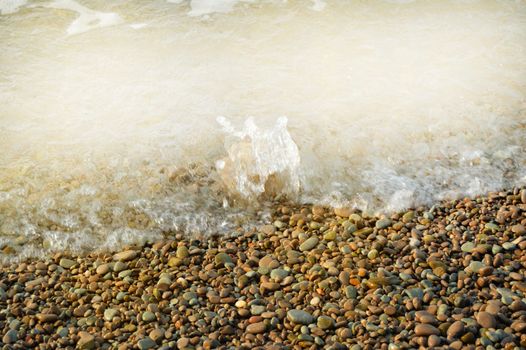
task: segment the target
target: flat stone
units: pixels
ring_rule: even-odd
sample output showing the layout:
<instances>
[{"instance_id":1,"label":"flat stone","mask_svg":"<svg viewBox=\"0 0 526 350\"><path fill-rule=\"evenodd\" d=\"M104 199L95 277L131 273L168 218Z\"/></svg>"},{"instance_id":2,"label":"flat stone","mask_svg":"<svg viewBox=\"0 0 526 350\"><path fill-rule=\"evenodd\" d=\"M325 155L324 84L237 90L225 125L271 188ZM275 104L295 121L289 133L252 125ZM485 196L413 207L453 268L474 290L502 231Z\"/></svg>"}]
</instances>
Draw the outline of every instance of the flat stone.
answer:
<instances>
[{"instance_id":1,"label":"flat stone","mask_svg":"<svg viewBox=\"0 0 526 350\"><path fill-rule=\"evenodd\" d=\"M110 267L109 264L101 264L103 265L99 265L96 269L96 273L100 275L104 275L108 273L110 271Z\"/></svg>"},{"instance_id":2,"label":"flat stone","mask_svg":"<svg viewBox=\"0 0 526 350\"><path fill-rule=\"evenodd\" d=\"M116 254L113 256L113 260L120 261L124 262L132 260L136 258L138 254L137 251L133 250L129 250L121 252L120 252Z\"/></svg>"},{"instance_id":3,"label":"flat stone","mask_svg":"<svg viewBox=\"0 0 526 350\"><path fill-rule=\"evenodd\" d=\"M176 251L176 257L181 258L179 259L184 259L188 257L189 255L189 251L187 247L185 246L178 246L178 247Z\"/></svg>"},{"instance_id":4,"label":"flat stone","mask_svg":"<svg viewBox=\"0 0 526 350\"><path fill-rule=\"evenodd\" d=\"M289 310L287 313L287 317L290 322L298 324L302 324L307 325L312 324L314 320L313 316L309 313L305 311L301 310L293 309L294 310Z\"/></svg>"},{"instance_id":5,"label":"flat stone","mask_svg":"<svg viewBox=\"0 0 526 350\"><path fill-rule=\"evenodd\" d=\"M390 226L392 222L391 221L390 219L384 218L377 221L376 220L375 227L378 229L384 229Z\"/></svg>"},{"instance_id":6,"label":"flat stone","mask_svg":"<svg viewBox=\"0 0 526 350\"><path fill-rule=\"evenodd\" d=\"M475 247L474 243L472 242L465 242L461 247L462 252L471 253Z\"/></svg>"},{"instance_id":7,"label":"flat stone","mask_svg":"<svg viewBox=\"0 0 526 350\"><path fill-rule=\"evenodd\" d=\"M46 314L42 313L36 315L38 320L43 323L49 323L54 322L58 320L58 316L55 314Z\"/></svg>"},{"instance_id":8,"label":"flat stone","mask_svg":"<svg viewBox=\"0 0 526 350\"><path fill-rule=\"evenodd\" d=\"M86 332L79 332L79 339L77 343L77 348L83 350L90 350L95 348L95 337L92 335Z\"/></svg>"},{"instance_id":9,"label":"flat stone","mask_svg":"<svg viewBox=\"0 0 526 350\"><path fill-rule=\"evenodd\" d=\"M16 330L12 329L9 329L4 335L2 339L2 342L5 344L11 344L15 343L18 339L18 334Z\"/></svg>"},{"instance_id":10,"label":"flat stone","mask_svg":"<svg viewBox=\"0 0 526 350\"><path fill-rule=\"evenodd\" d=\"M144 338L138 341L137 345L140 350L146 350L154 348L157 346L156 342L154 342L151 338L147 337Z\"/></svg>"},{"instance_id":11,"label":"flat stone","mask_svg":"<svg viewBox=\"0 0 526 350\"><path fill-rule=\"evenodd\" d=\"M223 252L217 253L214 259L216 264L219 265L223 265L226 263L232 263L232 258L227 254Z\"/></svg>"},{"instance_id":12,"label":"flat stone","mask_svg":"<svg viewBox=\"0 0 526 350\"><path fill-rule=\"evenodd\" d=\"M159 343L164 338L165 332L164 330L160 328L155 328L157 329L153 329L149 334L149 336L154 342Z\"/></svg>"},{"instance_id":13,"label":"flat stone","mask_svg":"<svg viewBox=\"0 0 526 350\"><path fill-rule=\"evenodd\" d=\"M256 322L258 323L254 323L247 326L246 331L251 334L260 334L265 332L266 328L266 326L264 322Z\"/></svg>"},{"instance_id":14,"label":"flat stone","mask_svg":"<svg viewBox=\"0 0 526 350\"><path fill-rule=\"evenodd\" d=\"M447 333L448 340L449 339L457 339L461 337L465 332L465 326L463 322L461 321L456 321L448 328Z\"/></svg>"},{"instance_id":15,"label":"flat stone","mask_svg":"<svg viewBox=\"0 0 526 350\"><path fill-rule=\"evenodd\" d=\"M62 258L59 263L60 266L66 269L70 269L71 268L77 264L76 261L69 259L66 258Z\"/></svg>"},{"instance_id":16,"label":"flat stone","mask_svg":"<svg viewBox=\"0 0 526 350\"><path fill-rule=\"evenodd\" d=\"M155 320L156 318L155 314L149 311L145 311L142 315L142 317L141 317L144 322L151 322Z\"/></svg>"},{"instance_id":17,"label":"flat stone","mask_svg":"<svg viewBox=\"0 0 526 350\"><path fill-rule=\"evenodd\" d=\"M334 327L335 322L333 318L326 316L319 316L317 320L317 326L323 330L329 329Z\"/></svg>"},{"instance_id":18,"label":"flat stone","mask_svg":"<svg viewBox=\"0 0 526 350\"><path fill-rule=\"evenodd\" d=\"M481 327L486 328L495 328L497 323L495 318L492 314L488 312L482 311L477 314L476 318L477 322Z\"/></svg>"},{"instance_id":19,"label":"flat stone","mask_svg":"<svg viewBox=\"0 0 526 350\"><path fill-rule=\"evenodd\" d=\"M309 251L316 247L319 241L319 240L316 236L312 236L302 243L299 247L300 251L304 252L305 251Z\"/></svg>"},{"instance_id":20,"label":"flat stone","mask_svg":"<svg viewBox=\"0 0 526 350\"><path fill-rule=\"evenodd\" d=\"M113 267L113 271L118 273L127 269L128 268L127 264L121 261L117 261L114 265Z\"/></svg>"},{"instance_id":21,"label":"flat stone","mask_svg":"<svg viewBox=\"0 0 526 350\"><path fill-rule=\"evenodd\" d=\"M435 327L429 324L417 324L414 330L416 336L425 336L436 335L440 335L440 330Z\"/></svg>"},{"instance_id":22,"label":"flat stone","mask_svg":"<svg viewBox=\"0 0 526 350\"><path fill-rule=\"evenodd\" d=\"M109 308L104 311L104 319L107 321L111 322L116 315L118 314L118 310L111 308Z\"/></svg>"}]
</instances>

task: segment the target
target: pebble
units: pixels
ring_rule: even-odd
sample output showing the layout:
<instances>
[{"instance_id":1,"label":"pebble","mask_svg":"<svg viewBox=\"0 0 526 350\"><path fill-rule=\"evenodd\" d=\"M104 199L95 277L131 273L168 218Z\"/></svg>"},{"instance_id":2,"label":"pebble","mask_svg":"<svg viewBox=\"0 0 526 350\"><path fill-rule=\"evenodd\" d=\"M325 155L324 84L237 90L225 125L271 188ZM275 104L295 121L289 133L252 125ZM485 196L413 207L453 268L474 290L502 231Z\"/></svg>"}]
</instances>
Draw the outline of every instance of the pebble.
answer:
<instances>
[{"instance_id":1,"label":"pebble","mask_svg":"<svg viewBox=\"0 0 526 350\"><path fill-rule=\"evenodd\" d=\"M134 250L128 250L116 254L113 256L113 260L120 261L124 262L132 260L136 258L138 253Z\"/></svg>"},{"instance_id":2,"label":"pebble","mask_svg":"<svg viewBox=\"0 0 526 350\"><path fill-rule=\"evenodd\" d=\"M137 345L140 350L146 350L155 348L157 345L151 338L147 337L144 338L138 341Z\"/></svg>"},{"instance_id":3,"label":"pebble","mask_svg":"<svg viewBox=\"0 0 526 350\"><path fill-rule=\"evenodd\" d=\"M18 334L16 330L12 329L9 329L4 335L2 339L2 342L5 344L11 344L15 343L18 339Z\"/></svg>"},{"instance_id":4,"label":"pebble","mask_svg":"<svg viewBox=\"0 0 526 350\"><path fill-rule=\"evenodd\" d=\"M287 313L287 317L292 323L308 325L312 323L313 323L314 319L312 315L306 311L294 309L293 310L289 310Z\"/></svg>"},{"instance_id":5,"label":"pebble","mask_svg":"<svg viewBox=\"0 0 526 350\"><path fill-rule=\"evenodd\" d=\"M233 262L231 257L227 254L222 252L220 253L218 253L215 257L215 263L218 265L223 265L227 263L231 263Z\"/></svg>"},{"instance_id":6,"label":"pebble","mask_svg":"<svg viewBox=\"0 0 526 350\"><path fill-rule=\"evenodd\" d=\"M435 327L429 324L417 324L415 327L415 335L420 336L440 335L440 331Z\"/></svg>"},{"instance_id":7,"label":"pebble","mask_svg":"<svg viewBox=\"0 0 526 350\"><path fill-rule=\"evenodd\" d=\"M82 331L83 332L79 332L79 339L77 343L77 345L78 349L85 350L90 350L95 348L95 338L92 334Z\"/></svg>"},{"instance_id":8,"label":"pebble","mask_svg":"<svg viewBox=\"0 0 526 350\"><path fill-rule=\"evenodd\" d=\"M258 323L254 323L247 326L246 330L248 333L255 334L260 334L265 332L266 328L266 326L264 322L256 322Z\"/></svg>"},{"instance_id":9,"label":"pebble","mask_svg":"<svg viewBox=\"0 0 526 350\"><path fill-rule=\"evenodd\" d=\"M302 243L299 248L301 252L309 251L316 247L319 241L319 240L316 236L312 236L314 237L311 237Z\"/></svg>"},{"instance_id":10,"label":"pebble","mask_svg":"<svg viewBox=\"0 0 526 350\"><path fill-rule=\"evenodd\" d=\"M495 328L496 326L496 320L494 316L491 313L487 312L479 312L476 317L476 319L479 325L484 328Z\"/></svg>"},{"instance_id":11,"label":"pebble","mask_svg":"<svg viewBox=\"0 0 526 350\"><path fill-rule=\"evenodd\" d=\"M76 261L69 259L65 258L61 258L59 264L60 266L66 269L69 269L76 265Z\"/></svg>"},{"instance_id":12,"label":"pebble","mask_svg":"<svg viewBox=\"0 0 526 350\"><path fill-rule=\"evenodd\" d=\"M456 321L451 324L447 330L447 335L448 339L457 339L461 337L465 332L465 326L463 322L461 321Z\"/></svg>"}]
</instances>

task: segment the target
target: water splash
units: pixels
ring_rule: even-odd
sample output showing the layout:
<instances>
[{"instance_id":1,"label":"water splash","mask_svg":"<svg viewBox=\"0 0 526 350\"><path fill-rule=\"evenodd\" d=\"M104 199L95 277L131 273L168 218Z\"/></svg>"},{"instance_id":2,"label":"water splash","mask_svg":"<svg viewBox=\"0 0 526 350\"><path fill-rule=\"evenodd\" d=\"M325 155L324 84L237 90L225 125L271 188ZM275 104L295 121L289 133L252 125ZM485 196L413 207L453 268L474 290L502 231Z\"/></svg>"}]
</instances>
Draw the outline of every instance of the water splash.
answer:
<instances>
[{"instance_id":1,"label":"water splash","mask_svg":"<svg viewBox=\"0 0 526 350\"><path fill-rule=\"evenodd\" d=\"M279 194L291 196L298 195L300 188L299 168L300 160L298 148L287 129L288 118L284 117L279 118L274 126L266 129L258 127L252 118L246 119L243 129L237 130L225 117L218 117L217 122L222 126L223 130L228 136L225 145L227 156L215 163L225 185L231 192L236 193L246 199L255 199L261 195L274 196Z\"/></svg>"}]
</instances>

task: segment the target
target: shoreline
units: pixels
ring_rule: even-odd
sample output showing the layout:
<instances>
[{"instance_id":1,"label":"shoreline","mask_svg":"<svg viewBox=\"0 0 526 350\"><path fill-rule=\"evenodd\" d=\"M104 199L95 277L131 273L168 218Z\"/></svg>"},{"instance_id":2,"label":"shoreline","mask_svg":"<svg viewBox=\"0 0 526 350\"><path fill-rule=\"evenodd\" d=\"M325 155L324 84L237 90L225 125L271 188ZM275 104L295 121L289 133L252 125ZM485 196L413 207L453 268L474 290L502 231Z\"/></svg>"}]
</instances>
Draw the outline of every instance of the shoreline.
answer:
<instances>
[{"instance_id":1,"label":"shoreline","mask_svg":"<svg viewBox=\"0 0 526 350\"><path fill-rule=\"evenodd\" d=\"M509 191L493 192L483 197L443 202L429 209L411 210L381 218L361 216L357 211L308 205L297 207L276 205L271 224L237 235L195 240L178 235L173 239L137 247L129 247L118 253L96 253L80 256L57 254L45 260L30 260L0 267L0 326L2 330L1 344L14 349L36 348L127 349L291 348L376 349L438 348L449 349L518 349L526 347L526 190L518 188Z\"/></svg>"}]
</instances>

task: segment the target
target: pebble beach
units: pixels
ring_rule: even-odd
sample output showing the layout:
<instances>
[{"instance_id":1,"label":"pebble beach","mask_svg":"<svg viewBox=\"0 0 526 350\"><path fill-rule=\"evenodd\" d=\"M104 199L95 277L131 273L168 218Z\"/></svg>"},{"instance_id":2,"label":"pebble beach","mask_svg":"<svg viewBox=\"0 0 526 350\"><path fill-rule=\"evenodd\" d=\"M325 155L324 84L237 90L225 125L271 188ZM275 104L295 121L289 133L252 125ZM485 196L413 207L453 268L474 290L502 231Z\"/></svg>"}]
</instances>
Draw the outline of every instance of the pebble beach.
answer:
<instances>
[{"instance_id":1,"label":"pebble beach","mask_svg":"<svg viewBox=\"0 0 526 350\"><path fill-rule=\"evenodd\" d=\"M490 193L483 197L461 199L381 217L369 217L351 209L275 204L271 223L248 232L240 229L230 235L198 240L176 234L172 239L142 246L127 247L119 252L96 252L81 256L58 254L43 260L33 260L2 267L0 271L0 322L2 349L302 349L478 349L526 349L526 189L516 188L508 191Z\"/></svg>"}]
</instances>

